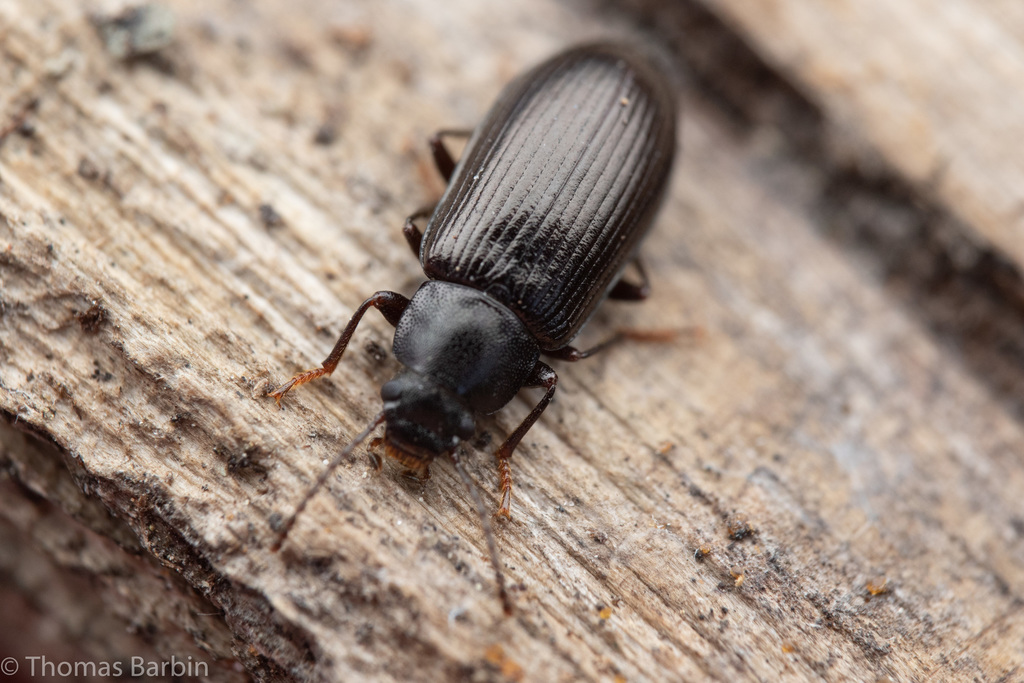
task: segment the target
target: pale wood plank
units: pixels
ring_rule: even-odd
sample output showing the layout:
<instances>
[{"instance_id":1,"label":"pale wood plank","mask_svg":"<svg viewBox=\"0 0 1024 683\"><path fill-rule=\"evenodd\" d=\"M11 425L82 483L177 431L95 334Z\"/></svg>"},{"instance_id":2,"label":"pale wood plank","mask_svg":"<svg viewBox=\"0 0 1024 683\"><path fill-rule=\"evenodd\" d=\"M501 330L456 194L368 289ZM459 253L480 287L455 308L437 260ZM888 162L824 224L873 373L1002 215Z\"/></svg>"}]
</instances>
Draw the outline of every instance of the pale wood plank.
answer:
<instances>
[{"instance_id":1,"label":"pale wood plank","mask_svg":"<svg viewBox=\"0 0 1024 683\"><path fill-rule=\"evenodd\" d=\"M938 3L925 0L842 2L804 2L800 0L707 0L706 4L736 27L766 60L801 87L806 96L823 107L829 124L840 136L850 136L866 145L862 149L877 153L925 196L932 196L1018 265L1024 268L1024 159L1018 142L1024 138L1024 16L1019 3L952 0Z\"/></svg>"}]
</instances>

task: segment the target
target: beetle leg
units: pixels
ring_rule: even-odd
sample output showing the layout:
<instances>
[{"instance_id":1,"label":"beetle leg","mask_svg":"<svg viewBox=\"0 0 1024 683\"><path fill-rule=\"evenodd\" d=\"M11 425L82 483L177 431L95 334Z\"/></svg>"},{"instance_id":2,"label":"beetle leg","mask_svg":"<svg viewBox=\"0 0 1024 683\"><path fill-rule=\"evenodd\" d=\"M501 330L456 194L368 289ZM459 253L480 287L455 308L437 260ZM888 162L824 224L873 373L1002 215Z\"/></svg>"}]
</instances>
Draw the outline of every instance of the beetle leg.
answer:
<instances>
[{"instance_id":1,"label":"beetle leg","mask_svg":"<svg viewBox=\"0 0 1024 683\"><path fill-rule=\"evenodd\" d=\"M291 380L269 393L279 404L283 396L294 387L318 378L324 375L330 375L336 368L355 330L366 311L371 307L377 308L389 323L395 327L409 303L409 299L400 294L389 291L379 291L363 302L355 312L329 355L322 363L322 367L304 372L294 376Z\"/></svg>"},{"instance_id":2,"label":"beetle leg","mask_svg":"<svg viewBox=\"0 0 1024 683\"><path fill-rule=\"evenodd\" d=\"M549 351L544 351L544 354L556 359L573 362L578 361L591 356L611 346L620 342L628 336L621 331L617 331L613 336L589 349L581 351L573 346L566 346L560 349Z\"/></svg>"},{"instance_id":3,"label":"beetle leg","mask_svg":"<svg viewBox=\"0 0 1024 683\"><path fill-rule=\"evenodd\" d=\"M637 257L632 261L641 279L639 284L621 279L613 286L608 295L612 299L635 301L646 299L650 294L650 283L645 269L639 257Z\"/></svg>"},{"instance_id":4,"label":"beetle leg","mask_svg":"<svg viewBox=\"0 0 1024 683\"><path fill-rule=\"evenodd\" d=\"M525 435L537 420L550 402L555 392L557 381L557 375L553 369L545 363L538 361L532 371L523 388L538 387L545 387L546 393L514 432L509 436L496 453L501 489L501 504L495 515L511 519L510 513L512 480L509 459L515 449Z\"/></svg>"},{"instance_id":5,"label":"beetle leg","mask_svg":"<svg viewBox=\"0 0 1024 683\"><path fill-rule=\"evenodd\" d=\"M422 207L416 211L407 218L403 227L403 235L417 258L419 258L422 238L422 231L415 223L416 220L428 218L432 215L436 205Z\"/></svg>"},{"instance_id":6,"label":"beetle leg","mask_svg":"<svg viewBox=\"0 0 1024 683\"><path fill-rule=\"evenodd\" d=\"M498 455L497 462L501 495L501 504L495 514L496 516L511 519L511 492L513 483L510 464L508 457L503 458Z\"/></svg>"},{"instance_id":7,"label":"beetle leg","mask_svg":"<svg viewBox=\"0 0 1024 683\"><path fill-rule=\"evenodd\" d=\"M376 437L370 440L367 453L371 463L377 472L381 471L383 467L383 461L375 452L383 447L384 441L383 437Z\"/></svg>"},{"instance_id":8,"label":"beetle leg","mask_svg":"<svg viewBox=\"0 0 1024 683\"><path fill-rule=\"evenodd\" d=\"M627 340L661 343L673 341L680 336L680 330L667 329L659 330L642 330L618 329L612 337L588 349L582 351L572 346L568 346L555 350L542 352L546 355L556 359L573 362L585 359L622 341Z\"/></svg>"},{"instance_id":9,"label":"beetle leg","mask_svg":"<svg viewBox=\"0 0 1024 683\"><path fill-rule=\"evenodd\" d=\"M443 137L463 137L467 138L471 136L473 130L456 129L440 130L429 139L429 144L438 170L446 182L450 181L456 165L455 161L443 142Z\"/></svg>"},{"instance_id":10,"label":"beetle leg","mask_svg":"<svg viewBox=\"0 0 1024 683\"><path fill-rule=\"evenodd\" d=\"M468 137L472 134L472 130L440 130L428 140L435 163L439 172L447 183L451 179L456 163L443 141L443 137ZM403 233L415 255L419 257L422 238L422 230L414 224L416 220L431 217L436 205L420 208L407 218L403 227Z\"/></svg>"},{"instance_id":11,"label":"beetle leg","mask_svg":"<svg viewBox=\"0 0 1024 683\"><path fill-rule=\"evenodd\" d=\"M442 138L449 137L470 137L473 130L455 129L445 129L435 133L428 141L436 167L446 182L449 182L456 166L456 162L444 143ZM416 220L431 217L436 205L421 208L408 217L403 227L403 233L415 255L419 257L422 232L415 224Z\"/></svg>"}]
</instances>

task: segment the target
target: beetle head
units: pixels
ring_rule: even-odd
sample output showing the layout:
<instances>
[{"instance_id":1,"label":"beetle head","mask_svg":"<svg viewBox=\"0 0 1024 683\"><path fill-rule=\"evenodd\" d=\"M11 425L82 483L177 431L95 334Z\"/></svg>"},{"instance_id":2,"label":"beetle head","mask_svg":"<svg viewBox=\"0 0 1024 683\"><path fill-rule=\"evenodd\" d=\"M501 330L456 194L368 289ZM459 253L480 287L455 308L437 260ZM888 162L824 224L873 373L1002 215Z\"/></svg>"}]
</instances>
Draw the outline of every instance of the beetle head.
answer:
<instances>
[{"instance_id":1,"label":"beetle head","mask_svg":"<svg viewBox=\"0 0 1024 683\"><path fill-rule=\"evenodd\" d=\"M471 438L475 432L475 423L472 412L461 398L448 389L413 371L407 369L381 388L386 426L384 438L386 453L400 462L422 478L426 478L429 465L436 457L452 452L461 441Z\"/></svg>"}]
</instances>

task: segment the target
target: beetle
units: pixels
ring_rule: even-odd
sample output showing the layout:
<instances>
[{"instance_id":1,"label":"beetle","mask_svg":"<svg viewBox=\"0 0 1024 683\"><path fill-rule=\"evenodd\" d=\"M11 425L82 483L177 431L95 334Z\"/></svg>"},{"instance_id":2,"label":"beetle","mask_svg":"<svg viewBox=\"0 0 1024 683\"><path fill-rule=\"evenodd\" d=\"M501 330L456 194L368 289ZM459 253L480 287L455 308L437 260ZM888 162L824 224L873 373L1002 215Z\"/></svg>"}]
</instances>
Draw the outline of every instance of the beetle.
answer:
<instances>
[{"instance_id":1,"label":"beetle","mask_svg":"<svg viewBox=\"0 0 1024 683\"><path fill-rule=\"evenodd\" d=\"M676 100L664 76L638 50L622 44L594 43L567 50L538 65L507 86L469 140L457 165L442 140L451 130L430 139L434 160L449 185L435 209L418 211L405 221L403 232L428 278L410 299L393 291L378 291L359 306L321 367L301 373L269 394L279 401L290 389L333 372L363 315L375 307L395 329L393 353L404 368L380 389L384 410L332 461L278 531L278 548L296 519L336 466L382 422L384 452L424 480L434 459L448 454L477 502L506 614L511 610L486 513L461 464L458 446L476 433L476 416L500 411L522 388L543 387L544 395L496 451L501 503L496 515L510 517L512 478L509 457L552 399L558 376L539 356L571 361L584 359L623 335L583 352L569 344L605 298L640 300L650 289L636 252L662 200L676 148ZM641 282L625 280L623 270L635 261ZM430 215L424 231L415 222Z\"/></svg>"}]
</instances>

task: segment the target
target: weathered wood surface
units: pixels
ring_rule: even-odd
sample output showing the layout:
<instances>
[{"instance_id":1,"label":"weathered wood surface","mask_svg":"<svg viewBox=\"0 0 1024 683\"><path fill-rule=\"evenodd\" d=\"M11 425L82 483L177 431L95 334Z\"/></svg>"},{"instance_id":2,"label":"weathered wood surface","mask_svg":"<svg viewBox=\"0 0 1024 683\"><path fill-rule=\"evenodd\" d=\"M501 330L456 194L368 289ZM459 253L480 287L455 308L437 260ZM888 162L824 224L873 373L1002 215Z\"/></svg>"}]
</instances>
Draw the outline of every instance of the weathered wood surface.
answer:
<instances>
[{"instance_id":1,"label":"weathered wood surface","mask_svg":"<svg viewBox=\"0 0 1024 683\"><path fill-rule=\"evenodd\" d=\"M30 131L13 132L0 149L0 407L6 419L1 452L11 476L0 498L4 583L62 624L89 656L206 657L217 679L238 678L234 659L263 679L784 680L1011 680L1024 676L1024 521L1019 354L1024 334L1006 290L959 270L948 252L962 225L914 195L901 197L817 166L768 126L750 128L708 82L737 76L706 56L729 37L694 4L644 5L632 16L587 3L289 3L179 2L176 43L158 59L124 64L107 55L82 9L56 0L0 3L0 112L12 122L31 100ZM516 521L498 529L498 542L519 609L504 620L470 499L445 462L425 485L411 484L391 467L378 476L361 453L311 505L280 554L269 553L271 514L287 513L321 466L377 410L377 390L394 370L387 323L369 315L334 378L292 394L284 411L262 396L267 386L320 361L356 304L377 288L412 292L421 275L398 230L404 215L441 191L421 142L437 127L472 124L508 77L567 44L650 20L683 56L683 154L661 219L645 250L656 292L645 305L608 304L584 335L595 341L620 324L652 328L699 325L704 337L668 346L623 346L583 364L559 364L559 396L516 454ZM110 605L88 636L31 580L33 563L95 589L82 603ZM519 421L533 396L482 424L493 445ZM490 448L477 447L470 472L496 506ZM121 617L143 636L137 643L95 635ZM744 520L755 532L739 541L729 535Z\"/></svg>"},{"instance_id":2,"label":"weathered wood surface","mask_svg":"<svg viewBox=\"0 0 1024 683\"><path fill-rule=\"evenodd\" d=\"M874 0L842 3L795 0L709 0L706 4L739 29L765 59L797 84L825 109L830 125L858 142L858 148L875 150L923 195L934 197L1017 263L1024 267L1024 157L1017 144L1024 136L1024 6L1011 0L995 2L904 0L897 2Z\"/></svg>"}]
</instances>

